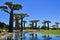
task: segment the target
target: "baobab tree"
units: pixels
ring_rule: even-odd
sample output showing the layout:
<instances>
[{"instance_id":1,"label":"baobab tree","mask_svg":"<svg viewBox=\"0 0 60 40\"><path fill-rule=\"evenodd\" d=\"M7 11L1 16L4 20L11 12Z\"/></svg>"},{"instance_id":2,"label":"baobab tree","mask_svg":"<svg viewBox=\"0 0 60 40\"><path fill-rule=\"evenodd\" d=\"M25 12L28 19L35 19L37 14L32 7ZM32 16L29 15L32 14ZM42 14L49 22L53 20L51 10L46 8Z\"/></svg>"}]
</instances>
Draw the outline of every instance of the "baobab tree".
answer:
<instances>
[{"instance_id":1,"label":"baobab tree","mask_svg":"<svg viewBox=\"0 0 60 40\"><path fill-rule=\"evenodd\" d=\"M19 13L21 14L17 14L15 15L20 15L21 19L21 31L23 31L23 20L24 18L30 16L24 13Z\"/></svg>"},{"instance_id":2,"label":"baobab tree","mask_svg":"<svg viewBox=\"0 0 60 40\"><path fill-rule=\"evenodd\" d=\"M32 24L29 24L30 28L31 30L32 28Z\"/></svg>"},{"instance_id":3,"label":"baobab tree","mask_svg":"<svg viewBox=\"0 0 60 40\"><path fill-rule=\"evenodd\" d=\"M33 20L29 21L32 22L30 24L32 29L34 29L34 21Z\"/></svg>"},{"instance_id":4,"label":"baobab tree","mask_svg":"<svg viewBox=\"0 0 60 40\"><path fill-rule=\"evenodd\" d=\"M49 31L49 23L51 23L51 21L47 20L45 20L45 21L47 25Z\"/></svg>"},{"instance_id":5,"label":"baobab tree","mask_svg":"<svg viewBox=\"0 0 60 40\"><path fill-rule=\"evenodd\" d=\"M3 11L6 12L10 14L10 19L9 19L9 32L13 32L13 12L14 10L19 10L22 9L22 5L19 4L13 4L12 2L6 2L4 3L6 6L0 6L0 9L2 9ZM10 10L9 9L10 9ZM9 11L8 11L9 10Z\"/></svg>"},{"instance_id":6,"label":"baobab tree","mask_svg":"<svg viewBox=\"0 0 60 40\"><path fill-rule=\"evenodd\" d=\"M59 22L55 22L55 24L58 30L58 28Z\"/></svg>"},{"instance_id":7,"label":"baobab tree","mask_svg":"<svg viewBox=\"0 0 60 40\"><path fill-rule=\"evenodd\" d=\"M27 21L24 20L23 23L24 30L25 29L25 25Z\"/></svg>"},{"instance_id":8,"label":"baobab tree","mask_svg":"<svg viewBox=\"0 0 60 40\"><path fill-rule=\"evenodd\" d=\"M19 20L21 19L20 15L14 14L15 19L13 20L15 20L15 24L16 30L19 30Z\"/></svg>"},{"instance_id":9,"label":"baobab tree","mask_svg":"<svg viewBox=\"0 0 60 40\"><path fill-rule=\"evenodd\" d=\"M37 22L39 22L39 20L33 20L35 23L35 30L37 27Z\"/></svg>"},{"instance_id":10,"label":"baobab tree","mask_svg":"<svg viewBox=\"0 0 60 40\"><path fill-rule=\"evenodd\" d=\"M46 30L46 24L45 19L42 23L45 30Z\"/></svg>"},{"instance_id":11,"label":"baobab tree","mask_svg":"<svg viewBox=\"0 0 60 40\"><path fill-rule=\"evenodd\" d=\"M37 22L39 22L39 20L31 20L30 22L32 23L32 27L36 29L37 27ZM35 27L34 25L35 22Z\"/></svg>"}]
</instances>

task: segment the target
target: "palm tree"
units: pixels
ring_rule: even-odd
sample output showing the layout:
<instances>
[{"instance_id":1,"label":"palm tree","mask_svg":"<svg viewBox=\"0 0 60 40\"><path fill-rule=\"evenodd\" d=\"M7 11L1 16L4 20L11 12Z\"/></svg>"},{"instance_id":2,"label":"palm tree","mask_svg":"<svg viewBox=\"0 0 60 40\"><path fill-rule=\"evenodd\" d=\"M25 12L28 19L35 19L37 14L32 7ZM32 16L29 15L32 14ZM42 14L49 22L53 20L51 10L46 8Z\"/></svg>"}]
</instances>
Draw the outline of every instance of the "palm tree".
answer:
<instances>
[{"instance_id":1,"label":"palm tree","mask_svg":"<svg viewBox=\"0 0 60 40\"><path fill-rule=\"evenodd\" d=\"M55 22L57 29L58 29L59 22Z\"/></svg>"},{"instance_id":2,"label":"palm tree","mask_svg":"<svg viewBox=\"0 0 60 40\"><path fill-rule=\"evenodd\" d=\"M47 23L48 31L49 29L49 23L50 23L52 22L48 20L44 21Z\"/></svg>"},{"instance_id":3,"label":"palm tree","mask_svg":"<svg viewBox=\"0 0 60 40\"><path fill-rule=\"evenodd\" d=\"M24 13L19 13L21 14L17 14L15 15L20 15L21 19L21 31L23 31L23 18L26 17L30 16Z\"/></svg>"},{"instance_id":4,"label":"palm tree","mask_svg":"<svg viewBox=\"0 0 60 40\"><path fill-rule=\"evenodd\" d=\"M11 2L6 2L6 4L5 2L6 6L0 6L1 9L6 12L10 14L9 26L9 32L13 32L13 11L16 10L22 9L22 6L19 4L14 4ZM8 9L9 7L10 11L9 13Z\"/></svg>"},{"instance_id":5,"label":"palm tree","mask_svg":"<svg viewBox=\"0 0 60 40\"><path fill-rule=\"evenodd\" d=\"M25 25L27 21L24 20L23 22L24 26L23 26L25 30Z\"/></svg>"}]
</instances>

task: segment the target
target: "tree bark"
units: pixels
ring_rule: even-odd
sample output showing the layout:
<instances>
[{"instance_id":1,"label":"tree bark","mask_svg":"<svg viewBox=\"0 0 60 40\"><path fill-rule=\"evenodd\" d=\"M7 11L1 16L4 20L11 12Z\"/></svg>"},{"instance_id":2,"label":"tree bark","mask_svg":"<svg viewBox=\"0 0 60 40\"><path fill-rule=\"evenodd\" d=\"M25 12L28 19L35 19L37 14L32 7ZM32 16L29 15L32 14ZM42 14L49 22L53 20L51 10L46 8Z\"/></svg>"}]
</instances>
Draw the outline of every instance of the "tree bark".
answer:
<instances>
[{"instance_id":1,"label":"tree bark","mask_svg":"<svg viewBox=\"0 0 60 40\"><path fill-rule=\"evenodd\" d=\"M13 10L11 10L10 14L9 25L9 32L13 32Z\"/></svg>"},{"instance_id":2,"label":"tree bark","mask_svg":"<svg viewBox=\"0 0 60 40\"><path fill-rule=\"evenodd\" d=\"M25 21L24 23L24 30L25 28Z\"/></svg>"},{"instance_id":3,"label":"tree bark","mask_svg":"<svg viewBox=\"0 0 60 40\"><path fill-rule=\"evenodd\" d=\"M57 27L58 30L58 24L56 25Z\"/></svg>"},{"instance_id":4,"label":"tree bark","mask_svg":"<svg viewBox=\"0 0 60 40\"><path fill-rule=\"evenodd\" d=\"M23 17L21 17L21 33L23 30Z\"/></svg>"},{"instance_id":5,"label":"tree bark","mask_svg":"<svg viewBox=\"0 0 60 40\"><path fill-rule=\"evenodd\" d=\"M35 30L37 27L37 21L35 24Z\"/></svg>"},{"instance_id":6,"label":"tree bark","mask_svg":"<svg viewBox=\"0 0 60 40\"><path fill-rule=\"evenodd\" d=\"M48 29L49 31L49 23L47 23Z\"/></svg>"},{"instance_id":7,"label":"tree bark","mask_svg":"<svg viewBox=\"0 0 60 40\"><path fill-rule=\"evenodd\" d=\"M34 22L32 22L32 29L34 29Z\"/></svg>"},{"instance_id":8,"label":"tree bark","mask_svg":"<svg viewBox=\"0 0 60 40\"><path fill-rule=\"evenodd\" d=\"M16 20L16 25L15 23L16 30L19 30L19 25L17 17Z\"/></svg>"}]
</instances>

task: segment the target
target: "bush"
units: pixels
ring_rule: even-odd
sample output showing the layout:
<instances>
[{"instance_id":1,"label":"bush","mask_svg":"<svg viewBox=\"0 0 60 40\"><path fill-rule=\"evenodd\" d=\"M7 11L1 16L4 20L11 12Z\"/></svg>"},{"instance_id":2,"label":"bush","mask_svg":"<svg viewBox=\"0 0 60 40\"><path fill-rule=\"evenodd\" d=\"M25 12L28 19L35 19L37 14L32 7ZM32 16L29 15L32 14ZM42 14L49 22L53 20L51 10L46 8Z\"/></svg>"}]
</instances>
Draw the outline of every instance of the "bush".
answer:
<instances>
[{"instance_id":1,"label":"bush","mask_svg":"<svg viewBox=\"0 0 60 40\"><path fill-rule=\"evenodd\" d=\"M46 27L45 26L41 26L41 29L46 29Z\"/></svg>"},{"instance_id":2,"label":"bush","mask_svg":"<svg viewBox=\"0 0 60 40\"><path fill-rule=\"evenodd\" d=\"M52 30L56 30L56 28L52 28Z\"/></svg>"},{"instance_id":3,"label":"bush","mask_svg":"<svg viewBox=\"0 0 60 40\"><path fill-rule=\"evenodd\" d=\"M6 23L0 22L0 28L8 28L8 25L4 24Z\"/></svg>"}]
</instances>

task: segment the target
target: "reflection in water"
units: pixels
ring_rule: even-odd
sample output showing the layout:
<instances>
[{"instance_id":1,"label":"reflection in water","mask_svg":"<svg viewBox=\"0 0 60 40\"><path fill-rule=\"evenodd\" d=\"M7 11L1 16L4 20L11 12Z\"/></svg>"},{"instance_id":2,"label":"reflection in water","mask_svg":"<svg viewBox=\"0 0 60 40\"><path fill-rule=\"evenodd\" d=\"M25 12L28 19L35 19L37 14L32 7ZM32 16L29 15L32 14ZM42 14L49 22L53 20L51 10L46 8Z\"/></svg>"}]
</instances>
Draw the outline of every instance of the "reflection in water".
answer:
<instances>
[{"instance_id":1,"label":"reflection in water","mask_svg":"<svg viewBox=\"0 0 60 40\"><path fill-rule=\"evenodd\" d=\"M56 37L60 37L60 36L56 36Z\"/></svg>"},{"instance_id":2,"label":"reflection in water","mask_svg":"<svg viewBox=\"0 0 60 40\"><path fill-rule=\"evenodd\" d=\"M44 40L51 40L52 39L49 35L45 35L43 36Z\"/></svg>"},{"instance_id":3,"label":"reflection in water","mask_svg":"<svg viewBox=\"0 0 60 40\"><path fill-rule=\"evenodd\" d=\"M29 35L33 37L30 38L30 40L38 40L37 36L38 35L33 33Z\"/></svg>"},{"instance_id":4,"label":"reflection in water","mask_svg":"<svg viewBox=\"0 0 60 40\"><path fill-rule=\"evenodd\" d=\"M22 40L23 38L22 34L23 34L21 31L20 39Z\"/></svg>"},{"instance_id":5,"label":"reflection in water","mask_svg":"<svg viewBox=\"0 0 60 40\"><path fill-rule=\"evenodd\" d=\"M35 40L38 40L37 35L36 33L35 36Z\"/></svg>"},{"instance_id":6,"label":"reflection in water","mask_svg":"<svg viewBox=\"0 0 60 40\"><path fill-rule=\"evenodd\" d=\"M26 33L23 34L23 39L26 40L26 36L25 35Z\"/></svg>"},{"instance_id":7,"label":"reflection in water","mask_svg":"<svg viewBox=\"0 0 60 40\"><path fill-rule=\"evenodd\" d=\"M19 34L20 33L16 33L12 35L14 35L13 38L14 36L14 40L18 40Z\"/></svg>"},{"instance_id":8,"label":"reflection in water","mask_svg":"<svg viewBox=\"0 0 60 40\"><path fill-rule=\"evenodd\" d=\"M48 35L39 35L34 33L25 33L25 32L24 33L23 32L19 32L19 33L14 33L10 35L6 35L5 39L4 40L54 40L54 39L57 38L56 40L60 40L60 37L53 36L53 37ZM55 38L54 38L55 37Z\"/></svg>"},{"instance_id":9,"label":"reflection in water","mask_svg":"<svg viewBox=\"0 0 60 40\"><path fill-rule=\"evenodd\" d=\"M5 39L6 40L22 40L23 38L22 34L23 36L22 32L20 33L14 33L10 35L7 35ZM19 34L20 34L20 35L19 36Z\"/></svg>"},{"instance_id":10,"label":"reflection in water","mask_svg":"<svg viewBox=\"0 0 60 40\"><path fill-rule=\"evenodd\" d=\"M7 36L5 40L12 40L12 33L11 35Z\"/></svg>"}]
</instances>

